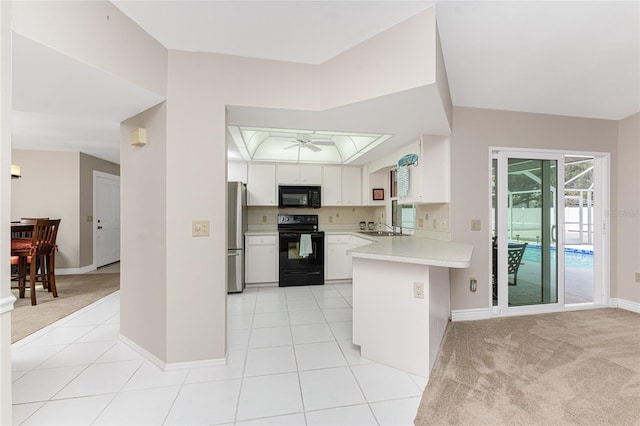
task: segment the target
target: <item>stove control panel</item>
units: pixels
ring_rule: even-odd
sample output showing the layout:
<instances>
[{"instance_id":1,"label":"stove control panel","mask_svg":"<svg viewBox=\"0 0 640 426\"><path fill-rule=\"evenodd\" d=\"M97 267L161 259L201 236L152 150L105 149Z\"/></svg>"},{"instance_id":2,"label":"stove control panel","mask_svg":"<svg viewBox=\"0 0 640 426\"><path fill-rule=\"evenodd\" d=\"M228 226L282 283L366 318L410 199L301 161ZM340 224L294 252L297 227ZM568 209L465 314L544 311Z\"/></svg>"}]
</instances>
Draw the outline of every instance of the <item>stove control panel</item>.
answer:
<instances>
[{"instance_id":1,"label":"stove control panel","mask_svg":"<svg viewBox=\"0 0 640 426\"><path fill-rule=\"evenodd\" d=\"M278 229L309 229L318 230L318 215L299 215L279 214L277 218Z\"/></svg>"}]
</instances>

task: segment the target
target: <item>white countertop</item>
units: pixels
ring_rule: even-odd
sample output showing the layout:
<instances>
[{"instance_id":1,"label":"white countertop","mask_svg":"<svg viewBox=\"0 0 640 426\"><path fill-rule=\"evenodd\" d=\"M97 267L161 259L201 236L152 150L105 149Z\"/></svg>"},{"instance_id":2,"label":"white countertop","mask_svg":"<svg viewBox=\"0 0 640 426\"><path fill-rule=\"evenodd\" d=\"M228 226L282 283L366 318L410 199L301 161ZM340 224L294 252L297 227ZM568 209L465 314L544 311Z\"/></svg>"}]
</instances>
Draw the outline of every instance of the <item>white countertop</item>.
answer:
<instances>
[{"instance_id":1,"label":"white countertop","mask_svg":"<svg viewBox=\"0 0 640 426\"><path fill-rule=\"evenodd\" d=\"M456 268L466 268L470 265L473 248L471 244L437 240L412 236L399 236L395 237L378 237L376 243L354 248L347 251L352 257L397 262Z\"/></svg>"}]
</instances>

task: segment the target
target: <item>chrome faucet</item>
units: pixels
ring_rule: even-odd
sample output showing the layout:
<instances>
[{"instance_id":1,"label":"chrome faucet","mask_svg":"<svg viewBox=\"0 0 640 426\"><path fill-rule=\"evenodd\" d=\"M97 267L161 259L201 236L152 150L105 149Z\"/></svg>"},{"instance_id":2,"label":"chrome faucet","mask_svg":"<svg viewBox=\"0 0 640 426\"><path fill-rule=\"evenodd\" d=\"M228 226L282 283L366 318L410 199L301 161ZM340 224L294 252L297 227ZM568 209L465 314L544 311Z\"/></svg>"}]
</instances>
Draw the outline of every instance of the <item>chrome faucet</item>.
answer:
<instances>
[{"instance_id":1,"label":"chrome faucet","mask_svg":"<svg viewBox=\"0 0 640 426\"><path fill-rule=\"evenodd\" d=\"M383 226L387 228L394 234L396 233L396 227L394 227L390 226L385 223L378 222L378 227L380 228ZM403 235L403 231L401 226L397 228L401 229L400 230L399 235Z\"/></svg>"}]
</instances>

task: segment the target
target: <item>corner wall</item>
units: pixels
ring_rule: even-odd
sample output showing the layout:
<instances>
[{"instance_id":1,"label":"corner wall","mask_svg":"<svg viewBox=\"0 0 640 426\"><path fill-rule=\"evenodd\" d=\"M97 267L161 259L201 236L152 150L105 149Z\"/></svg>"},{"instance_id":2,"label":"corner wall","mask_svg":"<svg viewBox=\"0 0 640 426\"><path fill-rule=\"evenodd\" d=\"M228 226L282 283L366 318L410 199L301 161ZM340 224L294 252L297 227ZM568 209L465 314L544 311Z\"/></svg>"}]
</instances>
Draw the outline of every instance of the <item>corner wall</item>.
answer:
<instances>
[{"instance_id":1,"label":"corner wall","mask_svg":"<svg viewBox=\"0 0 640 426\"><path fill-rule=\"evenodd\" d=\"M638 113L619 121L618 160L618 166L613 170L617 172L617 190L618 196L617 209L612 209L612 220L616 222L617 230L617 256L612 256L612 270L617 270L617 279L612 285L612 297L640 304L640 283L635 283L635 273L640 273L640 113Z\"/></svg>"},{"instance_id":2,"label":"corner wall","mask_svg":"<svg viewBox=\"0 0 640 426\"><path fill-rule=\"evenodd\" d=\"M166 170L167 144L166 140L167 114L166 103L162 103L121 123L121 263L120 334L161 362L166 361L167 347L167 285L166 268L170 261L167 257L167 241L166 196L167 174ZM141 127L147 129L147 145L140 147L130 145L130 130ZM196 298L185 286L185 281L176 284L185 292Z\"/></svg>"}]
</instances>

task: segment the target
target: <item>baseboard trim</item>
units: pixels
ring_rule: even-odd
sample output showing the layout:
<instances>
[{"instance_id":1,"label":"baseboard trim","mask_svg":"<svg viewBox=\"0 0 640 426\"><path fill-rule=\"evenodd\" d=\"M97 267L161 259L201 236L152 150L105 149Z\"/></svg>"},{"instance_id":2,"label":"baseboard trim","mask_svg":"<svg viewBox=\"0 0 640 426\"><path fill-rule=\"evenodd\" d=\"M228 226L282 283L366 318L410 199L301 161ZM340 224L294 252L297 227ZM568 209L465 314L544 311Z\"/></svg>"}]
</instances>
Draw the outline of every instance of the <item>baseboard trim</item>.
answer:
<instances>
[{"instance_id":1,"label":"baseboard trim","mask_svg":"<svg viewBox=\"0 0 640 426\"><path fill-rule=\"evenodd\" d=\"M0 299L0 315L7 313L14 309L14 304L17 299L16 298L16 297L11 294L10 295L4 298Z\"/></svg>"},{"instance_id":2,"label":"baseboard trim","mask_svg":"<svg viewBox=\"0 0 640 426\"><path fill-rule=\"evenodd\" d=\"M640 303L618 298L610 298L610 306L614 308L618 308L630 311L637 313L640 313Z\"/></svg>"},{"instance_id":3,"label":"baseboard trim","mask_svg":"<svg viewBox=\"0 0 640 426\"><path fill-rule=\"evenodd\" d=\"M172 371L196 368L223 366L227 365L227 356L220 359L216 359L192 361L172 363L166 363L130 339L121 334L120 334L119 339L138 353L164 371Z\"/></svg>"},{"instance_id":4,"label":"baseboard trim","mask_svg":"<svg viewBox=\"0 0 640 426\"><path fill-rule=\"evenodd\" d=\"M492 313L491 308L483 308L479 309L451 310L451 322L461 321L465 321L480 320L492 318Z\"/></svg>"},{"instance_id":5,"label":"baseboard trim","mask_svg":"<svg viewBox=\"0 0 640 426\"><path fill-rule=\"evenodd\" d=\"M84 274L92 271L96 269L96 267L92 264L79 268L56 268L55 272L57 276L58 275L69 275Z\"/></svg>"}]
</instances>

